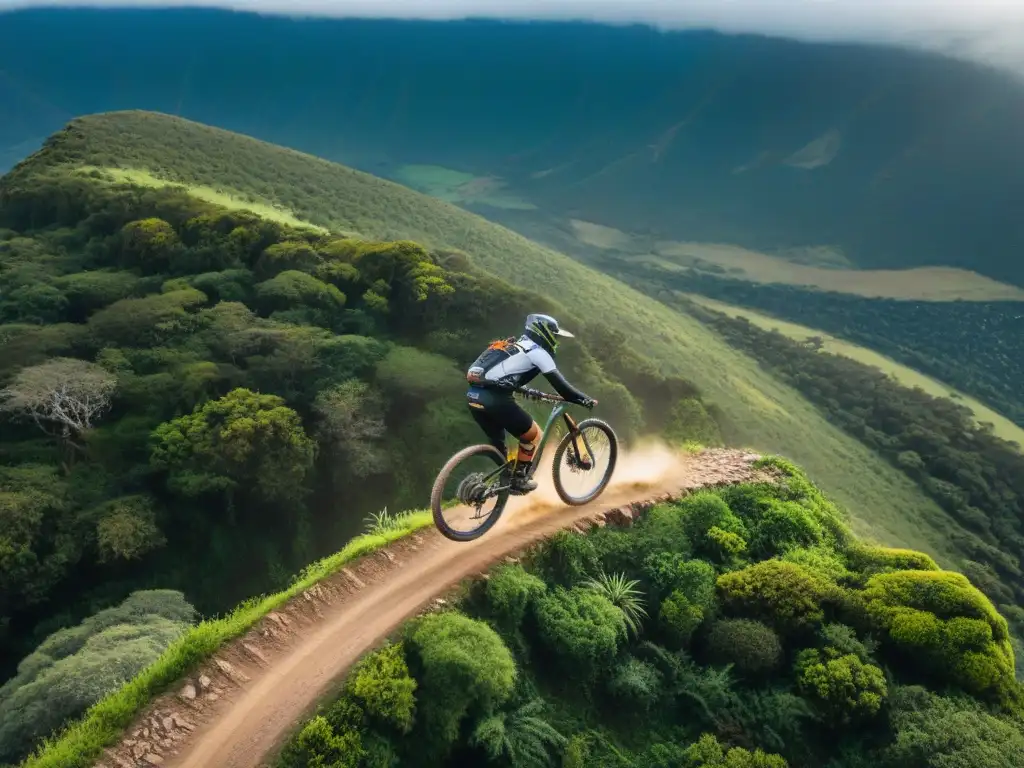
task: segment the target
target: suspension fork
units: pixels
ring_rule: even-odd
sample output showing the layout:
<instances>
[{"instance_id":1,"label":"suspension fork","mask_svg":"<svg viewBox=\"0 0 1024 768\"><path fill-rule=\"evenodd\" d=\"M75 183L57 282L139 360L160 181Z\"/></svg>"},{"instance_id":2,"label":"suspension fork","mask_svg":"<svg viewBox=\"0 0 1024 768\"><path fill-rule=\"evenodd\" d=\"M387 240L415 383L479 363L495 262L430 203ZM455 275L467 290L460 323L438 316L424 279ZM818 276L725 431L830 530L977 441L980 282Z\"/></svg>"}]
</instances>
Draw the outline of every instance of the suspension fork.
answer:
<instances>
[{"instance_id":1,"label":"suspension fork","mask_svg":"<svg viewBox=\"0 0 1024 768\"><path fill-rule=\"evenodd\" d=\"M572 435L571 444L575 461L585 469L590 469L593 458L593 451L586 437L579 429L577 423L567 411L562 414L570 434Z\"/></svg>"}]
</instances>

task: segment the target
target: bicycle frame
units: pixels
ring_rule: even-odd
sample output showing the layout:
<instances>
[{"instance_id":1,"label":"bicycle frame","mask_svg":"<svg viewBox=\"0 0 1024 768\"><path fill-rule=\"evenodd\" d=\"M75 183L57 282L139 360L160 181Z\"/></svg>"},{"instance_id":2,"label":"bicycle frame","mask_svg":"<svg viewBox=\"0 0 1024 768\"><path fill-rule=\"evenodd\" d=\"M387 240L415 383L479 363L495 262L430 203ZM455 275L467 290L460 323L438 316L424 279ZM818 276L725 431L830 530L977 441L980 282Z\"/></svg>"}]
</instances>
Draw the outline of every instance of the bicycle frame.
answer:
<instances>
[{"instance_id":1,"label":"bicycle frame","mask_svg":"<svg viewBox=\"0 0 1024 768\"><path fill-rule=\"evenodd\" d=\"M541 439L535 450L528 477L532 478L538 467L552 433L551 429L559 417L563 417L570 433L580 437L588 461L594 454L589 442L584 434L580 432L575 421L567 412L570 403L558 397L534 390L523 388L515 391L527 398L554 403L551 413L544 426ZM506 453L506 463L483 477L484 482L488 482L495 476L516 463L518 450L516 445ZM572 445L577 461L583 462L579 442L574 439Z\"/></svg>"}]
</instances>

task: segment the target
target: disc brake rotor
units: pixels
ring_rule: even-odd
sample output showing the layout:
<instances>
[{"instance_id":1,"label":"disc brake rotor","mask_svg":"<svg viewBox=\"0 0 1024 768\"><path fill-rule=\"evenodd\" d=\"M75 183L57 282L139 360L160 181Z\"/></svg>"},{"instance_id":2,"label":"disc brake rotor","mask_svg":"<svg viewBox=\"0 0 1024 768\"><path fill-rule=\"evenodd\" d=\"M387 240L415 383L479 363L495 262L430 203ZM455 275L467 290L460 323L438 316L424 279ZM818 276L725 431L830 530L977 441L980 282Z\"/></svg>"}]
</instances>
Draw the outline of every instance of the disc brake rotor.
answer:
<instances>
[{"instance_id":1,"label":"disc brake rotor","mask_svg":"<svg viewBox=\"0 0 1024 768\"><path fill-rule=\"evenodd\" d=\"M594 465L592 457L587 459L577 458L575 451L568 451L566 457L566 461L570 470L575 473L583 471L588 471L592 469Z\"/></svg>"}]
</instances>

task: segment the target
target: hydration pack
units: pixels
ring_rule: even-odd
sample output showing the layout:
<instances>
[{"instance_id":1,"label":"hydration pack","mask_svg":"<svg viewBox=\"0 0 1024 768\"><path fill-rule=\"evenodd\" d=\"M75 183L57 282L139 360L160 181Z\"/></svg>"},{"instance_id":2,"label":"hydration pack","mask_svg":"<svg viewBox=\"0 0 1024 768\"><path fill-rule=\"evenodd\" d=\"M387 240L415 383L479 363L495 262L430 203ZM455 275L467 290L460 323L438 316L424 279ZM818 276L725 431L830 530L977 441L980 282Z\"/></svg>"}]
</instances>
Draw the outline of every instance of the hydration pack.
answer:
<instances>
[{"instance_id":1,"label":"hydration pack","mask_svg":"<svg viewBox=\"0 0 1024 768\"><path fill-rule=\"evenodd\" d=\"M507 337L509 338L492 341L487 347L470 366L466 375L467 381L473 384L486 384L487 382L484 377L487 371L522 350L517 343L516 337Z\"/></svg>"}]
</instances>

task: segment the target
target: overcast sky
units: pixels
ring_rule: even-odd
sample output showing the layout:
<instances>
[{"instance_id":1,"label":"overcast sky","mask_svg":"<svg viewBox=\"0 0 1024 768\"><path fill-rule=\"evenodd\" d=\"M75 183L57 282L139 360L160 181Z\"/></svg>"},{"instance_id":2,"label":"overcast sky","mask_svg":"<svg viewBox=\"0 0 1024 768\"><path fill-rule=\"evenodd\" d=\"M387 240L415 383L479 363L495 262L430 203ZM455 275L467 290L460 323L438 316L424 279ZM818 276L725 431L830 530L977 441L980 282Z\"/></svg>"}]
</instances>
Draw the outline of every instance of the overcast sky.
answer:
<instances>
[{"instance_id":1,"label":"overcast sky","mask_svg":"<svg viewBox=\"0 0 1024 768\"><path fill-rule=\"evenodd\" d=\"M274 13L345 17L450 19L471 16L516 19L581 19L610 22L643 22L670 29L711 28L726 32L762 33L805 40L871 42L905 44L1010 68L1024 74L1024 0L293 0L104 0L60 2L35 2L31 0L0 0L0 10L30 6L205 6Z\"/></svg>"}]
</instances>

